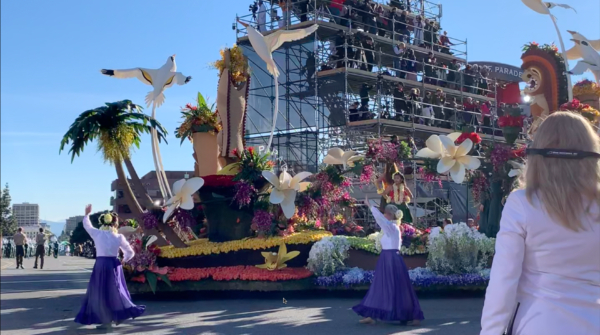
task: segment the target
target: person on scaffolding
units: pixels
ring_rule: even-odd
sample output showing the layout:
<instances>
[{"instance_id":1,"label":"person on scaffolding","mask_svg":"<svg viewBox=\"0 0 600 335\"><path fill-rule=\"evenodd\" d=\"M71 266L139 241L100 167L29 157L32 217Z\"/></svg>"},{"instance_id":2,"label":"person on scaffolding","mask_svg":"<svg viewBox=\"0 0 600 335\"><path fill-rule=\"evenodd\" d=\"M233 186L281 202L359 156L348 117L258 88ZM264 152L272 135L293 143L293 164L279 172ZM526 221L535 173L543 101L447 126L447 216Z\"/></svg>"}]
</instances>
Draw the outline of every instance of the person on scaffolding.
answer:
<instances>
[{"instance_id":1,"label":"person on scaffolding","mask_svg":"<svg viewBox=\"0 0 600 335\"><path fill-rule=\"evenodd\" d=\"M411 191L406 184L404 176L399 172L395 172L392 177L394 182L390 185L386 185L383 191L378 191L378 194L382 195L388 204L392 204L397 206L403 213L403 222L408 223L413 223L413 218L409 208L408 208L407 204L413 196ZM383 177L384 176L380 177L380 182L383 182Z\"/></svg>"}]
</instances>

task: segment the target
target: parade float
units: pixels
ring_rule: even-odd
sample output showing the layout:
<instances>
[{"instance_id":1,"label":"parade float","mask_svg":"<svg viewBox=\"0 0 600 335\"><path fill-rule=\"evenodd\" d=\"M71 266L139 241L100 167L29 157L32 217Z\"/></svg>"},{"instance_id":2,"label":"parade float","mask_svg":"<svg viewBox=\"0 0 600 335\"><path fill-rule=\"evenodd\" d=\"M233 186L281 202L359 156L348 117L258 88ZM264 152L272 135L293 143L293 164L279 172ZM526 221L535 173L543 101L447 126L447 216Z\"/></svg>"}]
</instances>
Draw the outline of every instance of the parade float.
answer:
<instances>
[{"instance_id":1,"label":"parade float","mask_svg":"<svg viewBox=\"0 0 600 335\"><path fill-rule=\"evenodd\" d=\"M239 291L368 290L381 247L379 230L366 220L368 209L353 197L359 189L375 186L381 196L378 206L397 201L383 191L390 186L395 192L393 176L399 173L439 191L447 183L467 184L467 200L479 205L479 229L460 222L443 228L419 226L420 222L404 222L401 251L414 286L418 291L486 290L503 204L525 166L525 116L520 108L508 109L498 121L494 135L479 136L475 127L466 125L457 131L419 125L423 132L403 133L388 137L379 129L376 136L370 136L361 150L351 150L359 144L345 142L343 148L329 145L312 172L295 169L271 149L278 110L279 93L260 108L273 110L267 147L249 144L247 133L249 94L252 75L248 57L253 57L253 67L267 74L259 78L277 82L279 73L272 54L285 43L319 36L315 26L301 23L298 30L279 30L261 35L249 24L242 24L248 31L246 45L224 49L213 66L219 73L216 105L211 105L200 93L181 109L181 122L175 132L177 139L192 142L194 176L166 185L158 144L167 132L156 119L155 109L164 101L163 90L175 84L187 84L191 79L176 71L174 55L160 69L102 70L103 74L120 78L136 78L146 84L163 86L146 98L147 106L153 105L151 117L144 114L140 107L127 100L84 112L73 124L63 139L61 150L70 144L72 157L78 156L89 142L96 140L107 161L115 166L120 184L125 186L125 197L141 228L128 231L128 238L137 255L123 266L131 293L147 293L232 290ZM557 110L568 109L580 113L597 124L599 88L595 83L585 81L575 85L573 92L577 99L570 99L566 65L556 46L530 43L523 50L523 79L528 85L523 93L531 97L533 123L528 136L533 136L542 118ZM144 189L130 159L132 145L138 146L144 133L152 134L154 160L164 203L156 205ZM334 81L324 80L318 87L327 93L338 89ZM404 203L416 204L415 199L407 199ZM266 70L255 62L266 62ZM126 165L129 177L125 175L122 163ZM128 184L134 184L138 197ZM330 112L337 105L329 103Z\"/></svg>"}]
</instances>

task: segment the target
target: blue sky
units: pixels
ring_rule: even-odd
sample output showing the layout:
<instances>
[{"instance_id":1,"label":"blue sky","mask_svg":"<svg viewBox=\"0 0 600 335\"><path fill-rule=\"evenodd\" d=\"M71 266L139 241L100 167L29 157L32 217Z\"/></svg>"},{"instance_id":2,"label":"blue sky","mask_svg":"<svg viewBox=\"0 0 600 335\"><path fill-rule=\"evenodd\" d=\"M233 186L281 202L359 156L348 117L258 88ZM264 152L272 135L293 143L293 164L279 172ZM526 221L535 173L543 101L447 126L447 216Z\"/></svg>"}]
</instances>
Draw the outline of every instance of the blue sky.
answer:
<instances>
[{"instance_id":1,"label":"blue sky","mask_svg":"<svg viewBox=\"0 0 600 335\"><path fill-rule=\"evenodd\" d=\"M0 183L10 183L13 202L40 203L41 219L61 221L70 216L83 213L84 205L91 202L96 210L109 209L110 184L116 177L114 167L104 163L94 144L72 163L66 152L58 153L61 136L79 113L109 102L126 99L142 104L149 87L133 79L119 80L103 76L98 72L102 68L160 67L169 55L177 54L178 70L193 77L191 84L174 87L166 91L166 102L158 111L158 119L170 132L169 145L161 145L165 170L193 170L192 148L188 142L181 146L173 134L179 122L179 107L193 100L198 91L211 98L216 97L217 73L207 65L219 57L219 49L235 44L235 32L230 28L236 14L247 15L249 0L181 0L175 1L139 0L117 1L113 0L95 1L68 0L52 1L13 0L1 2L1 167ZM468 40L468 59L501 62L520 66L521 46L530 41L549 43L558 39L549 17L532 12L518 0L490 1L470 0L442 1L444 14L442 25L451 37ZM568 39L567 29L579 31L591 39L600 39L600 3L596 0L569 0L579 13L563 9L554 10L564 37ZM153 169L149 135L134 155L132 160L139 174L143 175ZM573 42L567 40L566 45L569 49Z\"/></svg>"}]
</instances>

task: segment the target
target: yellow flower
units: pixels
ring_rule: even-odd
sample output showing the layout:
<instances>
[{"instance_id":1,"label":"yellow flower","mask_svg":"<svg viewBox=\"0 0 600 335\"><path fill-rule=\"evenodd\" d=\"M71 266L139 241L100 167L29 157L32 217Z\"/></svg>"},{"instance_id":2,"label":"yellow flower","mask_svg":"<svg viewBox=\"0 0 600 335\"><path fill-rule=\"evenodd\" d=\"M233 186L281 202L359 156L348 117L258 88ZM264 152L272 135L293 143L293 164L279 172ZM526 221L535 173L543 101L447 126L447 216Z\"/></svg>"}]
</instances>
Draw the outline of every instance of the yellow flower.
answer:
<instances>
[{"instance_id":1,"label":"yellow flower","mask_svg":"<svg viewBox=\"0 0 600 335\"><path fill-rule=\"evenodd\" d=\"M220 243L211 242L206 239L201 239L189 242L187 248L175 248L172 246L161 247L161 257L170 258L174 258L196 256L225 253L233 251L244 250L262 250L279 246L283 244L306 244L319 241L324 237L333 235L329 232L323 231L305 231L283 237L277 236L264 239L255 238L251 238Z\"/></svg>"}]
</instances>

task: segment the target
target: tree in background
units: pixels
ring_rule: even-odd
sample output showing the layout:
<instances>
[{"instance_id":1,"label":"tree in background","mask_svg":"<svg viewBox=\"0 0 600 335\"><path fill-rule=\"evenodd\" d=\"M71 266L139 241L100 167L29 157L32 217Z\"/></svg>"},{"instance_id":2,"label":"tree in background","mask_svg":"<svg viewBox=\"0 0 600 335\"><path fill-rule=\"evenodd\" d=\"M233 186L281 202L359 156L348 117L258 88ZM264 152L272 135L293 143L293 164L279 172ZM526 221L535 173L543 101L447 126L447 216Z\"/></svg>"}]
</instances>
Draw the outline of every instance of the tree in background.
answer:
<instances>
[{"instance_id":1,"label":"tree in background","mask_svg":"<svg viewBox=\"0 0 600 335\"><path fill-rule=\"evenodd\" d=\"M90 236L83 226L83 222L79 222L74 230L71 235L70 240L69 239L70 244L81 244L92 240ZM90 220L92 224L95 228L99 228L99 220L100 216L106 213L110 213L110 211L106 210L105 211L101 211L90 215Z\"/></svg>"},{"instance_id":2,"label":"tree in background","mask_svg":"<svg viewBox=\"0 0 600 335\"><path fill-rule=\"evenodd\" d=\"M12 212L11 202L12 200L10 194L8 183L7 183L2 191L0 202L0 227L2 236L9 236L13 235L16 231L17 227L17 221Z\"/></svg>"}]
</instances>

